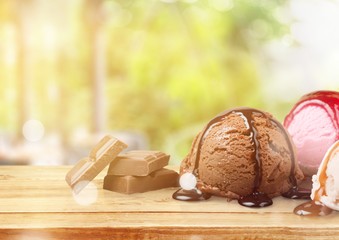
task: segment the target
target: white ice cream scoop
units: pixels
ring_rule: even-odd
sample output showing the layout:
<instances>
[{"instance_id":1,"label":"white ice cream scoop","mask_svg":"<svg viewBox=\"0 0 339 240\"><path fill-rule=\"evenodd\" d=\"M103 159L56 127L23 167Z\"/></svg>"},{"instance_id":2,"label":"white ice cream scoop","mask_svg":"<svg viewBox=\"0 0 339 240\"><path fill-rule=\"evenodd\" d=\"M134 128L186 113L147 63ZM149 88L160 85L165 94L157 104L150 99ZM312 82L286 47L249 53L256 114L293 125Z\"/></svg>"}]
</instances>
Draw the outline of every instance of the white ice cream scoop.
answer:
<instances>
[{"instance_id":1,"label":"white ice cream scoop","mask_svg":"<svg viewBox=\"0 0 339 240\"><path fill-rule=\"evenodd\" d=\"M313 185L311 197L315 202L319 202L332 209L339 211L339 139L329 148L324 157L319 167L317 174L312 176Z\"/></svg>"}]
</instances>

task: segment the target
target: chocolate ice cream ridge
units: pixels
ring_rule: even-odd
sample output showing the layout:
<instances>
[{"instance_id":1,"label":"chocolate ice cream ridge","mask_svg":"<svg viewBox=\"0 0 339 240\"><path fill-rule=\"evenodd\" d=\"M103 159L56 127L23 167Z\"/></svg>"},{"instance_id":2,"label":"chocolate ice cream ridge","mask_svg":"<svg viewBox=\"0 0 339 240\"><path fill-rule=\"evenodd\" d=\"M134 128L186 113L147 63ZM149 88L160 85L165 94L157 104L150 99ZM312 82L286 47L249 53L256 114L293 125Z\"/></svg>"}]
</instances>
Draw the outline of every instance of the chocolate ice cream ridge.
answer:
<instances>
[{"instance_id":1,"label":"chocolate ice cream ridge","mask_svg":"<svg viewBox=\"0 0 339 240\"><path fill-rule=\"evenodd\" d=\"M269 114L253 108L236 108L224 112L212 119L194 140L191 151L181 164L181 173L180 184L182 188L173 194L173 199L189 201L207 199L212 195L222 196L231 199L238 199L239 204L249 207L264 207L273 204L271 197L282 195L291 198L309 198L310 193L298 190L297 183L304 177L295 160L294 148L288 134L282 125Z\"/></svg>"}]
</instances>

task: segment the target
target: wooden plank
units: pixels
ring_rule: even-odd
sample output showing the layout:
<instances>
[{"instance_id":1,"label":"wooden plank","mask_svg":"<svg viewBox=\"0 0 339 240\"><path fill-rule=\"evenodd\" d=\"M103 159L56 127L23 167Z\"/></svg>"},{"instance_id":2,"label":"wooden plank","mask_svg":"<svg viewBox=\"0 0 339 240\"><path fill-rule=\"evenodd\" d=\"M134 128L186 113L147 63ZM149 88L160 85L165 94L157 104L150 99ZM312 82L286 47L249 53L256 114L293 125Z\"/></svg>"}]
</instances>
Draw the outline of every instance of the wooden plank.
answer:
<instances>
[{"instance_id":1,"label":"wooden plank","mask_svg":"<svg viewBox=\"0 0 339 240\"><path fill-rule=\"evenodd\" d=\"M207 212L201 213L179 212L175 213L169 212L110 212L101 213L99 212L91 213L83 213L2 213L1 215L0 228L7 229L14 229L18 228L23 229L48 228L99 228L105 227L116 228L149 227L187 227L228 228L238 227L245 228L254 228L259 227L268 229L280 227L291 228L304 228L305 230L316 229L324 230L339 229L338 215L333 215L317 218L304 218L287 213L283 214L279 213L273 213L259 214L254 212L250 213L241 212L235 213L213 213Z\"/></svg>"},{"instance_id":2,"label":"wooden plank","mask_svg":"<svg viewBox=\"0 0 339 240\"><path fill-rule=\"evenodd\" d=\"M93 229L89 228L41 229L21 229L9 230L5 232L0 231L0 239L5 240L70 240L68 239L77 240L89 239L93 240L106 239L115 240L138 239L159 239L166 240L185 239L196 240L211 239L215 240L228 239L232 240L237 239L248 240L253 239L272 240L277 239L293 240L298 239L302 240L305 239L309 240L316 239L320 239L324 240L329 239L338 239L339 231L316 230L312 231L308 229L296 228L291 229L282 227L270 229L268 232L265 228L208 228L197 228L193 227L187 228L180 228L157 227L155 228L147 227L145 228L103 228Z\"/></svg>"},{"instance_id":3,"label":"wooden plank","mask_svg":"<svg viewBox=\"0 0 339 240\"><path fill-rule=\"evenodd\" d=\"M84 235L89 239L124 239L133 238L142 239L222 239L227 235L229 239L335 239L339 234L339 213L337 212L325 217L317 217L309 218L293 215L293 208L304 201L285 199L281 197L275 198L272 206L265 208L257 209L242 207L235 201L227 202L224 198L214 197L204 202L183 202L174 200L170 197L176 188L172 188L138 194L126 195L112 192L102 189L102 181L106 171L104 171L95 179L94 183L98 196L96 201L88 206L79 205L75 200L64 178L70 166L51 167L15 166L2 166L0 170L0 239L84 239Z\"/></svg>"},{"instance_id":4,"label":"wooden plank","mask_svg":"<svg viewBox=\"0 0 339 240\"><path fill-rule=\"evenodd\" d=\"M23 237L18 239L30 239L26 236L43 237L42 239L77 239L100 239L104 238L115 239L223 239L227 235L227 239L331 239L337 239L339 235L339 229L337 225L330 226L326 224L326 219L316 223L311 219L295 220L295 218L287 224L283 224L282 219L274 217L262 218L257 219L255 215L234 214L232 217L221 214L217 214L213 216L208 216L204 214L195 213L191 214L171 213L162 214L156 213L151 214L147 213L138 213L85 214L77 213L73 213L65 215L61 213L57 213L35 214L31 213L11 216L6 214L2 217L14 220L12 225L7 223L7 225L0 224L0 239L16 239L15 237ZM290 217L284 218L285 221L293 219ZM21 219L19 225L17 219Z\"/></svg>"}]
</instances>

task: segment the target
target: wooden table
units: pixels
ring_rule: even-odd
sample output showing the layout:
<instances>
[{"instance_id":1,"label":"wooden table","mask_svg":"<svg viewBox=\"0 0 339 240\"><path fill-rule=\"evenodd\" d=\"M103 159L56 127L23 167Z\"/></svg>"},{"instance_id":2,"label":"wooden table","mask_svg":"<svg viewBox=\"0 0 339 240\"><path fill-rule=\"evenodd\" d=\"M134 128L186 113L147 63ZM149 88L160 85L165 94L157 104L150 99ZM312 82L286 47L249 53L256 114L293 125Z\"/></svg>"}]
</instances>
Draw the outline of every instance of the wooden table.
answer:
<instances>
[{"instance_id":1,"label":"wooden table","mask_svg":"<svg viewBox=\"0 0 339 240\"><path fill-rule=\"evenodd\" d=\"M77 203L64 179L66 172L71 168L66 166L54 167L20 166L0 166L0 239L20 240L77 239L187 239L195 240L212 239L339 239L339 213L337 212L325 217L317 217L309 218L293 215L292 210L303 201L275 198L273 206L260 209L253 209L240 206L236 201L228 202L223 198L213 197L209 201L199 202L184 202L173 200L171 196L175 188L149 192L142 194L124 195L101 189L105 170L95 180L91 192L97 190L97 199L92 205L81 205Z\"/></svg>"}]
</instances>

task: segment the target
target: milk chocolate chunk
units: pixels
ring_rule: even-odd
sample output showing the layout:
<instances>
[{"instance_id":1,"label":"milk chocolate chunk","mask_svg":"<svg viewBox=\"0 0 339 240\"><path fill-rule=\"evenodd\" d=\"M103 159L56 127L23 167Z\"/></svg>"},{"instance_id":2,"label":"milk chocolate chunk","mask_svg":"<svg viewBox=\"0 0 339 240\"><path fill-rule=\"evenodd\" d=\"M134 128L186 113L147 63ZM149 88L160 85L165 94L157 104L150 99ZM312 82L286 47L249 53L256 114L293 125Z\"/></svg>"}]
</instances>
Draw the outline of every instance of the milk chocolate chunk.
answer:
<instances>
[{"instance_id":1,"label":"milk chocolate chunk","mask_svg":"<svg viewBox=\"0 0 339 240\"><path fill-rule=\"evenodd\" d=\"M164 167L168 164L170 156L162 152L158 151L151 151L139 150L137 151L131 151L124 154L119 155L110 165L107 175L125 175L142 176L146 176L155 171L160 169Z\"/></svg>"},{"instance_id":2,"label":"milk chocolate chunk","mask_svg":"<svg viewBox=\"0 0 339 240\"><path fill-rule=\"evenodd\" d=\"M136 193L140 193L148 191L156 190L169 187L178 187L178 182L179 174L173 170L165 169L167 168L163 168L154 172L147 176L125 176L107 175L104 179L104 189L116 192L128 194Z\"/></svg>"},{"instance_id":3,"label":"milk chocolate chunk","mask_svg":"<svg viewBox=\"0 0 339 240\"><path fill-rule=\"evenodd\" d=\"M73 190L76 193L78 193L91 181L111 162L115 159L118 154L127 146L126 144L113 137L109 136L105 136L91 151L88 157L81 159L67 174L65 180Z\"/></svg>"}]
</instances>

